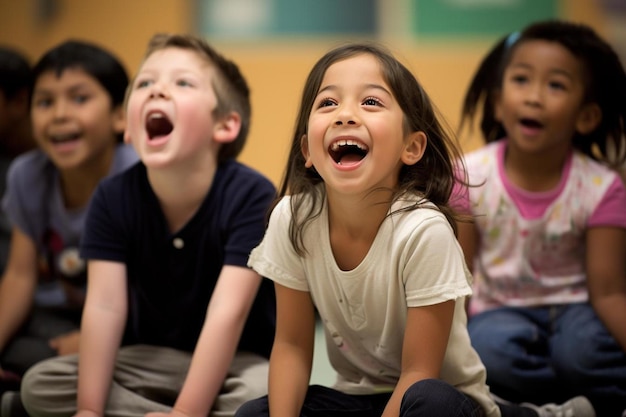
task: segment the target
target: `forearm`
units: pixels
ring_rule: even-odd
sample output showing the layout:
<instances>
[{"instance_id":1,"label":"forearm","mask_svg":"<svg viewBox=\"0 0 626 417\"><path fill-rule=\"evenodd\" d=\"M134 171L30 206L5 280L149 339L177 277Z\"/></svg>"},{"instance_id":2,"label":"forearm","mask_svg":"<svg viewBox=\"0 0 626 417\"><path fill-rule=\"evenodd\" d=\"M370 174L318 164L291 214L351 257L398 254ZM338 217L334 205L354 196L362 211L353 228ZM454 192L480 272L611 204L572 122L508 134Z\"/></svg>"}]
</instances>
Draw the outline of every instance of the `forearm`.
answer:
<instances>
[{"instance_id":1,"label":"forearm","mask_svg":"<svg viewBox=\"0 0 626 417\"><path fill-rule=\"evenodd\" d=\"M208 317L194 351L187 377L176 402L174 408L188 416L204 416L208 415L222 386L236 351L243 324L231 321L218 322ZM221 335L217 339L214 335Z\"/></svg>"},{"instance_id":2,"label":"forearm","mask_svg":"<svg viewBox=\"0 0 626 417\"><path fill-rule=\"evenodd\" d=\"M625 353L626 351L626 320L623 315L626 310L626 292L616 292L609 295L596 297L596 298L592 300L592 304L600 319L604 324Z\"/></svg>"},{"instance_id":3,"label":"forearm","mask_svg":"<svg viewBox=\"0 0 626 417\"><path fill-rule=\"evenodd\" d=\"M269 394L269 403L270 415L273 417L295 417L300 415L301 410L308 388L310 379L312 363L312 352L307 352L287 343L275 342L270 359Z\"/></svg>"},{"instance_id":4,"label":"forearm","mask_svg":"<svg viewBox=\"0 0 626 417\"><path fill-rule=\"evenodd\" d=\"M26 319L32 307L35 284L30 280L5 275L0 282L0 353L15 333Z\"/></svg>"},{"instance_id":5,"label":"forearm","mask_svg":"<svg viewBox=\"0 0 626 417\"><path fill-rule=\"evenodd\" d=\"M113 375L114 366L126 319L125 314L121 312L94 307L86 306L82 320L80 340L79 370L77 406L78 411L91 411L100 416L104 415L105 404Z\"/></svg>"}]
</instances>

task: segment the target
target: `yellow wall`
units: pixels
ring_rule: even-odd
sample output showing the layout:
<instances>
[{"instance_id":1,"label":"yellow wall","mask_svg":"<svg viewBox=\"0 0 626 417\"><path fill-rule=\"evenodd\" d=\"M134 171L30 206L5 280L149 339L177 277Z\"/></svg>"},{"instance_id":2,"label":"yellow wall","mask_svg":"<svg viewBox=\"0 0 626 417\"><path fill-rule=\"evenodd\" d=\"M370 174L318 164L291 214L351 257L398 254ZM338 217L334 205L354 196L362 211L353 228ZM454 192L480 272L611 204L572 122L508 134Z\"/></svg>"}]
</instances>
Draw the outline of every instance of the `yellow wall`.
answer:
<instances>
[{"instance_id":1,"label":"yellow wall","mask_svg":"<svg viewBox=\"0 0 626 417\"><path fill-rule=\"evenodd\" d=\"M70 37L94 41L114 51L126 65L131 75L136 71L148 39L156 32L193 32L193 6L197 0L0 0L0 43L13 45L21 49L33 60L50 47ZM249 141L240 159L264 173L277 184L281 177L300 94L305 78L314 62L327 50L341 42L338 38L314 41L273 41L244 46L236 43L213 43L220 51L237 62L251 85L252 93L253 118ZM457 41L421 43L408 39L382 39L384 43L415 73L451 126L457 126L462 95L479 61L495 39L471 42ZM604 18L594 0L561 0L562 17L587 23L603 34ZM37 15L37 4L56 4L56 12L48 20ZM474 136L462 142L466 151L480 144Z\"/></svg>"}]
</instances>

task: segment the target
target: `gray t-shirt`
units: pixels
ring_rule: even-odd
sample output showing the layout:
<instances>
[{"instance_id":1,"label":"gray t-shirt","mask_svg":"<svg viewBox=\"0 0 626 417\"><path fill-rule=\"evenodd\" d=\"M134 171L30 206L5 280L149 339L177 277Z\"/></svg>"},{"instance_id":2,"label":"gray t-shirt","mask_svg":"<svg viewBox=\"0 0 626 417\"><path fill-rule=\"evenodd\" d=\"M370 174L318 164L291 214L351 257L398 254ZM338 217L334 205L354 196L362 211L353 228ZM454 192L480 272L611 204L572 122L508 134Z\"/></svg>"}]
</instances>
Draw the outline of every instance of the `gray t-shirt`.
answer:
<instances>
[{"instance_id":1,"label":"gray t-shirt","mask_svg":"<svg viewBox=\"0 0 626 417\"><path fill-rule=\"evenodd\" d=\"M86 281L86 263L79 258L78 249L88 207L69 210L65 207L62 196L58 170L41 150L34 150L17 157L10 166L7 178L7 189L2 201L2 207L12 226L18 228L32 239L36 245L38 253L39 285L35 297L35 304L41 306L71 306L75 304L70 298L73 291L69 292L63 289L62 282L66 282L68 288L77 289L76 294L83 294ZM139 159L132 147L120 144L117 148L109 175L117 174L135 163Z\"/></svg>"},{"instance_id":2,"label":"gray t-shirt","mask_svg":"<svg viewBox=\"0 0 626 417\"><path fill-rule=\"evenodd\" d=\"M2 274L7 264L10 244L11 232L11 226L7 216L4 210L0 208L0 274ZM6 188L6 178L9 167L14 158L3 155L0 155L0 197L4 196Z\"/></svg>"}]
</instances>

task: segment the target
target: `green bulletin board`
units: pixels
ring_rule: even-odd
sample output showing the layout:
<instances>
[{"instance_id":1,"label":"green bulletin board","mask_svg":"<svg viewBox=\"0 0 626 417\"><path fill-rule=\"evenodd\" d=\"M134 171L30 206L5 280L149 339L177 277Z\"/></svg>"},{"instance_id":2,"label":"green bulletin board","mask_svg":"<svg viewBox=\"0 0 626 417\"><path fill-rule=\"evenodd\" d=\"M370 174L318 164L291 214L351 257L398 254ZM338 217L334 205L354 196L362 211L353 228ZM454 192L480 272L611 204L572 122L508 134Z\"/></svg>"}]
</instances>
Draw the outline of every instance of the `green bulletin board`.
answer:
<instances>
[{"instance_id":1,"label":"green bulletin board","mask_svg":"<svg viewBox=\"0 0 626 417\"><path fill-rule=\"evenodd\" d=\"M378 21L377 10L378 0L198 0L197 15L200 32L210 36L244 38L270 37L346 35L369 36L376 35Z\"/></svg>"},{"instance_id":2,"label":"green bulletin board","mask_svg":"<svg viewBox=\"0 0 626 417\"><path fill-rule=\"evenodd\" d=\"M412 11L412 31L419 36L439 37L443 36L484 35L496 35L510 32L520 29L532 21L554 18L558 16L557 0L409 0Z\"/></svg>"}]
</instances>

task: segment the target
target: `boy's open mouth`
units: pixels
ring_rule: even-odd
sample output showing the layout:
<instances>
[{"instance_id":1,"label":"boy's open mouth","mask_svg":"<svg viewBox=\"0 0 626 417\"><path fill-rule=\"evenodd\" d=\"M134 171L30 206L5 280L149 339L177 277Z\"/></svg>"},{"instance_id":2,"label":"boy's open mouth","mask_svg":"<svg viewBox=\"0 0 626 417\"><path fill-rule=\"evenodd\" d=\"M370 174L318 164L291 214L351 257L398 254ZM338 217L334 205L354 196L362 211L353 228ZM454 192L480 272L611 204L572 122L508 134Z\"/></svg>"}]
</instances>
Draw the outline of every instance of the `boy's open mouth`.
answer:
<instances>
[{"instance_id":1,"label":"boy's open mouth","mask_svg":"<svg viewBox=\"0 0 626 417\"><path fill-rule=\"evenodd\" d=\"M146 122L146 130L148 134L149 139L154 139L158 137L165 136L172 132L174 126L164 113L152 113L148 115Z\"/></svg>"},{"instance_id":2,"label":"boy's open mouth","mask_svg":"<svg viewBox=\"0 0 626 417\"><path fill-rule=\"evenodd\" d=\"M355 140L345 139L343 140L339 140L332 143L329 149L329 154L337 164L345 164L356 163L362 160L368 154L368 149L366 145Z\"/></svg>"},{"instance_id":3,"label":"boy's open mouth","mask_svg":"<svg viewBox=\"0 0 626 417\"><path fill-rule=\"evenodd\" d=\"M51 135L50 138L51 142L56 144L61 143L69 142L77 140L81 137L81 133L79 132L74 132L72 133Z\"/></svg>"}]
</instances>

